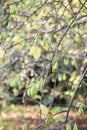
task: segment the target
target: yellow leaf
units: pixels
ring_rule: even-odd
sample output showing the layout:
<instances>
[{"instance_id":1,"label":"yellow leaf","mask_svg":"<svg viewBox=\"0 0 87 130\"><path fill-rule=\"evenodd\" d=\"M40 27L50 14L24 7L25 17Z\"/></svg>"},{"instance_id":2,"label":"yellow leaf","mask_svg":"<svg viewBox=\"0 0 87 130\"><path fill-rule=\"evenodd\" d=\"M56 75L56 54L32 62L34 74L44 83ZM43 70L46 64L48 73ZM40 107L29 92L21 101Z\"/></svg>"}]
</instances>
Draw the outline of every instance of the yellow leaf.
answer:
<instances>
[{"instance_id":1,"label":"yellow leaf","mask_svg":"<svg viewBox=\"0 0 87 130\"><path fill-rule=\"evenodd\" d=\"M15 48L15 49L19 51L23 48L19 45L17 45L13 47Z\"/></svg>"},{"instance_id":2,"label":"yellow leaf","mask_svg":"<svg viewBox=\"0 0 87 130\"><path fill-rule=\"evenodd\" d=\"M30 50L30 55L32 55L36 61L37 60L40 58L41 53L41 49L37 46L32 46Z\"/></svg>"},{"instance_id":3,"label":"yellow leaf","mask_svg":"<svg viewBox=\"0 0 87 130\"><path fill-rule=\"evenodd\" d=\"M46 16L48 12L47 11L46 9L41 9L38 16L40 17L45 16Z\"/></svg>"},{"instance_id":4,"label":"yellow leaf","mask_svg":"<svg viewBox=\"0 0 87 130\"><path fill-rule=\"evenodd\" d=\"M19 36L14 36L12 40L13 42L18 43L16 42L21 42L22 40L23 39Z\"/></svg>"},{"instance_id":5,"label":"yellow leaf","mask_svg":"<svg viewBox=\"0 0 87 130\"><path fill-rule=\"evenodd\" d=\"M77 77L73 82L74 85L78 84L79 80L80 80L80 76L77 76Z\"/></svg>"},{"instance_id":6,"label":"yellow leaf","mask_svg":"<svg viewBox=\"0 0 87 130\"><path fill-rule=\"evenodd\" d=\"M46 116L49 112L49 110L45 105L41 104L40 105L41 114L45 115Z\"/></svg>"},{"instance_id":7,"label":"yellow leaf","mask_svg":"<svg viewBox=\"0 0 87 130\"><path fill-rule=\"evenodd\" d=\"M3 51L0 47L0 62L2 62L4 55L4 49Z\"/></svg>"},{"instance_id":8,"label":"yellow leaf","mask_svg":"<svg viewBox=\"0 0 87 130\"><path fill-rule=\"evenodd\" d=\"M24 28L24 29L27 34L30 30L30 24L29 23L25 23Z\"/></svg>"},{"instance_id":9,"label":"yellow leaf","mask_svg":"<svg viewBox=\"0 0 87 130\"><path fill-rule=\"evenodd\" d=\"M46 51L48 51L50 48L48 44L44 44L42 41L41 44L42 48Z\"/></svg>"},{"instance_id":10,"label":"yellow leaf","mask_svg":"<svg viewBox=\"0 0 87 130\"><path fill-rule=\"evenodd\" d=\"M40 104L40 106L41 114L45 116L49 114L50 115L54 114L53 113L53 111L52 110L48 110L50 109L45 106L46 105Z\"/></svg>"}]
</instances>

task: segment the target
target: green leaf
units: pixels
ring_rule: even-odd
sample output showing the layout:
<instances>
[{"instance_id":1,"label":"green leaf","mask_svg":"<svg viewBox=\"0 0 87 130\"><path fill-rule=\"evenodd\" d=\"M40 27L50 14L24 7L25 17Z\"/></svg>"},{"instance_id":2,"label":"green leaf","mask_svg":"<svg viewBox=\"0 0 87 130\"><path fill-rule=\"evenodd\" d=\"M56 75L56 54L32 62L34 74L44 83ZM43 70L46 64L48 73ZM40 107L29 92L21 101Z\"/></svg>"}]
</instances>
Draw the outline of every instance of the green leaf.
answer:
<instances>
[{"instance_id":1,"label":"green leaf","mask_svg":"<svg viewBox=\"0 0 87 130\"><path fill-rule=\"evenodd\" d=\"M57 62L53 65L52 70L52 72L57 72L58 70L58 62Z\"/></svg>"},{"instance_id":2,"label":"green leaf","mask_svg":"<svg viewBox=\"0 0 87 130\"><path fill-rule=\"evenodd\" d=\"M71 130L71 127L69 123L68 123L66 127L66 130Z\"/></svg>"},{"instance_id":3,"label":"green leaf","mask_svg":"<svg viewBox=\"0 0 87 130\"><path fill-rule=\"evenodd\" d=\"M27 128L27 124L24 124L22 128L22 130L29 130Z\"/></svg>"},{"instance_id":4,"label":"green leaf","mask_svg":"<svg viewBox=\"0 0 87 130\"><path fill-rule=\"evenodd\" d=\"M62 78L65 82L66 78L66 74L63 74L62 77Z\"/></svg>"},{"instance_id":5,"label":"green leaf","mask_svg":"<svg viewBox=\"0 0 87 130\"><path fill-rule=\"evenodd\" d=\"M28 90L28 96L33 97L31 98L35 97L36 93L37 95L38 90L36 85L38 84L32 84L32 85Z\"/></svg>"},{"instance_id":6,"label":"green leaf","mask_svg":"<svg viewBox=\"0 0 87 130\"><path fill-rule=\"evenodd\" d=\"M47 35L43 37L43 40L44 44L49 44L50 46L51 42L51 36Z\"/></svg>"},{"instance_id":7,"label":"green leaf","mask_svg":"<svg viewBox=\"0 0 87 130\"><path fill-rule=\"evenodd\" d=\"M35 44L38 44L41 38L40 35L37 35L35 38Z\"/></svg>"},{"instance_id":8,"label":"green leaf","mask_svg":"<svg viewBox=\"0 0 87 130\"><path fill-rule=\"evenodd\" d=\"M60 81L60 83L63 79L62 75L60 73L58 76L58 81Z\"/></svg>"},{"instance_id":9,"label":"green leaf","mask_svg":"<svg viewBox=\"0 0 87 130\"><path fill-rule=\"evenodd\" d=\"M7 38L7 36L6 32L2 32L1 35L1 39L3 40Z\"/></svg>"},{"instance_id":10,"label":"green leaf","mask_svg":"<svg viewBox=\"0 0 87 130\"><path fill-rule=\"evenodd\" d=\"M28 90L28 96L33 97L31 98L35 98L39 90L40 91L41 91L44 84L44 79L41 77L39 81L31 85L31 86Z\"/></svg>"},{"instance_id":11,"label":"green leaf","mask_svg":"<svg viewBox=\"0 0 87 130\"><path fill-rule=\"evenodd\" d=\"M69 59L64 59L64 65L68 65L69 63Z\"/></svg>"},{"instance_id":12,"label":"green leaf","mask_svg":"<svg viewBox=\"0 0 87 130\"><path fill-rule=\"evenodd\" d=\"M10 21L7 25L7 29L10 30L11 29L11 25Z\"/></svg>"},{"instance_id":13,"label":"green leaf","mask_svg":"<svg viewBox=\"0 0 87 130\"><path fill-rule=\"evenodd\" d=\"M16 96L20 93L19 92L18 90L14 88L13 91L14 96Z\"/></svg>"},{"instance_id":14,"label":"green leaf","mask_svg":"<svg viewBox=\"0 0 87 130\"><path fill-rule=\"evenodd\" d=\"M79 43L80 41L80 39L78 35L76 35L75 38L75 42Z\"/></svg>"},{"instance_id":15,"label":"green leaf","mask_svg":"<svg viewBox=\"0 0 87 130\"><path fill-rule=\"evenodd\" d=\"M44 78L43 80L42 76L38 82L39 85L38 88L39 86L38 90L41 91L44 84Z\"/></svg>"},{"instance_id":16,"label":"green leaf","mask_svg":"<svg viewBox=\"0 0 87 130\"><path fill-rule=\"evenodd\" d=\"M10 13L13 14L17 14L18 13L18 9L17 9L16 5L11 5L10 8Z\"/></svg>"},{"instance_id":17,"label":"green leaf","mask_svg":"<svg viewBox=\"0 0 87 130\"><path fill-rule=\"evenodd\" d=\"M17 87L19 82L19 75L18 75L10 82L10 86L13 87Z\"/></svg>"},{"instance_id":18,"label":"green leaf","mask_svg":"<svg viewBox=\"0 0 87 130\"><path fill-rule=\"evenodd\" d=\"M78 130L77 124L75 123L73 127L73 130Z\"/></svg>"},{"instance_id":19,"label":"green leaf","mask_svg":"<svg viewBox=\"0 0 87 130\"><path fill-rule=\"evenodd\" d=\"M31 97L35 96L34 95L34 87L32 86L28 91L28 95Z\"/></svg>"},{"instance_id":20,"label":"green leaf","mask_svg":"<svg viewBox=\"0 0 87 130\"><path fill-rule=\"evenodd\" d=\"M34 84L31 88L31 90L32 88L31 93L33 96L37 94L38 91L36 87L37 83L36 85Z\"/></svg>"},{"instance_id":21,"label":"green leaf","mask_svg":"<svg viewBox=\"0 0 87 130\"><path fill-rule=\"evenodd\" d=\"M72 91L66 91L64 94L67 96L71 96L71 98L74 94L74 92Z\"/></svg>"},{"instance_id":22,"label":"green leaf","mask_svg":"<svg viewBox=\"0 0 87 130\"><path fill-rule=\"evenodd\" d=\"M78 114L80 114L80 115L84 113L83 106L80 105L79 109L78 110Z\"/></svg>"},{"instance_id":23,"label":"green leaf","mask_svg":"<svg viewBox=\"0 0 87 130\"><path fill-rule=\"evenodd\" d=\"M53 98L50 94L46 94L43 98L43 101L42 101L44 105L46 105L50 103L50 102Z\"/></svg>"},{"instance_id":24,"label":"green leaf","mask_svg":"<svg viewBox=\"0 0 87 130\"><path fill-rule=\"evenodd\" d=\"M30 87L27 92L28 96L31 96L30 88L31 89Z\"/></svg>"},{"instance_id":25,"label":"green leaf","mask_svg":"<svg viewBox=\"0 0 87 130\"><path fill-rule=\"evenodd\" d=\"M53 122L53 116L50 114L49 114L45 122L47 124L49 124Z\"/></svg>"}]
</instances>

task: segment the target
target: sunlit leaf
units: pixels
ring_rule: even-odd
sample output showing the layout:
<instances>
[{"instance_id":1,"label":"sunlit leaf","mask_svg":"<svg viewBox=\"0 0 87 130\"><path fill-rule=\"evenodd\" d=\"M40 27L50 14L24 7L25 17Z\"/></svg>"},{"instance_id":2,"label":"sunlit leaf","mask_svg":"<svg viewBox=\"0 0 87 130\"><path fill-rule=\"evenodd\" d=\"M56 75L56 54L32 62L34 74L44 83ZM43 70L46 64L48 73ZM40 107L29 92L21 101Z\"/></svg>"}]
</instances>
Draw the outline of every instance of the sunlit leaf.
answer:
<instances>
[{"instance_id":1,"label":"sunlit leaf","mask_svg":"<svg viewBox=\"0 0 87 130\"><path fill-rule=\"evenodd\" d=\"M1 38L2 40L7 38L7 36L6 32L2 32L1 34Z\"/></svg>"},{"instance_id":2,"label":"sunlit leaf","mask_svg":"<svg viewBox=\"0 0 87 130\"><path fill-rule=\"evenodd\" d=\"M40 58L41 54L41 48L40 48L37 46L32 46L30 50L30 55L32 55L36 61L37 60Z\"/></svg>"},{"instance_id":3,"label":"sunlit leaf","mask_svg":"<svg viewBox=\"0 0 87 130\"><path fill-rule=\"evenodd\" d=\"M34 42L36 43L34 44L38 44L39 43L41 38L40 35L37 35L35 38Z\"/></svg>"},{"instance_id":4,"label":"sunlit leaf","mask_svg":"<svg viewBox=\"0 0 87 130\"><path fill-rule=\"evenodd\" d=\"M83 111L83 106L81 104L78 110L78 114L81 114L79 115L83 114L84 110Z\"/></svg>"},{"instance_id":5,"label":"sunlit leaf","mask_svg":"<svg viewBox=\"0 0 87 130\"><path fill-rule=\"evenodd\" d=\"M45 105L41 104L40 105L41 114L46 116L49 112L49 110Z\"/></svg>"},{"instance_id":6,"label":"sunlit leaf","mask_svg":"<svg viewBox=\"0 0 87 130\"><path fill-rule=\"evenodd\" d=\"M46 51L48 51L50 47L48 44L44 44L44 42L42 42L40 43L42 48Z\"/></svg>"},{"instance_id":7,"label":"sunlit leaf","mask_svg":"<svg viewBox=\"0 0 87 130\"><path fill-rule=\"evenodd\" d=\"M38 82L39 85L38 88L41 92L41 90L44 84L44 78L43 80L42 76Z\"/></svg>"},{"instance_id":8,"label":"sunlit leaf","mask_svg":"<svg viewBox=\"0 0 87 130\"><path fill-rule=\"evenodd\" d=\"M68 123L66 127L66 130L71 130L71 127L69 123Z\"/></svg>"},{"instance_id":9,"label":"sunlit leaf","mask_svg":"<svg viewBox=\"0 0 87 130\"><path fill-rule=\"evenodd\" d=\"M24 29L27 34L30 30L30 24L29 23L25 23L24 28Z\"/></svg>"},{"instance_id":10,"label":"sunlit leaf","mask_svg":"<svg viewBox=\"0 0 87 130\"><path fill-rule=\"evenodd\" d=\"M34 95L36 95L38 91L37 86L37 84L32 84L32 85L28 90L28 96L32 97L32 98L36 96Z\"/></svg>"},{"instance_id":11,"label":"sunlit leaf","mask_svg":"<svg viewBox=\"0 0 87 130\"><path fill-rule=\"evenodd\" d=\"M71 98L74 94L74 92L66 91L64 94L67 96L71 96Z\"/></svg>"},{"instance_id":12,"label":"sunlit leaf","mask_svg":"<svg viewBox=\"0 0 87 130\"><path fill-rule=\"evenodd\" d=\"M63 74L62 77L65 82L66 79L66 74Z\"/></svg>"},{"instance_id":13,"label":"sunlit leaf","mask_svg":"<svg viewBox=\"0 0 87 130\"><path fill-rule=\"evenodd\" d=\"M28 90L28 96L29 96L35 99L37 97L41 98L36 94L40 91L40 93L44 84L44 79L42 78L40 78L37 82L32 84L30 88Z\"/></svg>"},{"instance_id":14,"label":"sunlit leaf","mask_svg":"<svg viewBox=\"0 0 87 130\"><path fill-rule=\"evenodd\" d=\"M52 114L48 114L48 116L46 120L45 121L46 124L49 124L53 122L53 118Z\"/></svg>"},{"instance_id":15,"label":"sunlit leaf","mask_svg":"<svg viewBox=\"0 0 87 130\"><path fill-rule=\"evenodd\" d=\"M15 87L13 90L14 97L15 96L17 96L19 92L18 91Z\"/></svg>"},{"instance_id":16,"label":"sunlit leaf","mask_svg":"<svg viewBox=\"0 0 87 130\"><path fill-rule=\"evenodd\" d=\"M12 40L14 43L21 42L22 40L23 39L19 36L14 36Z\"/></svg>"},{"instance_id":17,"label":"sunlit leaf","mask_svg":"<svg viewBox=\"0 0 87 130\"><path fill-rule=\"evenodd\" d=\"M27 128L27 124L25 123L22 128L22 130L29 130Z\"/></svg>"},{"instance_id":18,"label":"sunlit leaf","mask_svg":"<svg viewBox=\"0 0 87 130\"><path fill-rule=\"evenodd\" d=\"M64 59L64 65L68 65L69 63L69 59Z\"/></svg>"},{"instance_id":19,"label":"sunlit leaf","mask_svg":"<svg viewBox=\"0 0 87 130\"><path fill-rule=\"evenodd\" d=\"M52 72L57 72L58 70L58 62L57 62L53 65L52 70Z\"/></svg>"},{"instance_id":20,"label":"sunlit leaf","mask_svg":"<svg viewBox=\"0 0 87 130\"><path fill-rule=\"evenodd\" d=\"M62 81L63 79L62 75L60 73L58 76L58 81Z\"/></svg>"},{"instance_id":21,"label":"sunlit leaf","mask_svg":"<svg viewBox=\"0 0 87 130\"><path fill-rule=\"evenodd\" d=\"M16 5L12 4L10 7L10 12L11 14L15 14L18 13L18 10Z\"/></svg>"},{"instance_id":22,"label":"sunlit leaf","mask_svg":"<svg viewBox=\"0 0 87 130\"><path fill-rule=\"evenodd\" d=\"M73 71L69 80L71 82L72 82L76 79L77 75L77 71Z\"/></svg>"},{"instance_id":23,"label":"sunlit leaf","mask_svg":"<svg viewBox=\"0 0 87 130\"><path fill-rule=\"evenodd\" d=\"M75 80L73 82L74 85L78 84L79 80L80 80L80 76L77 76Z\"/></svg>"},{"instance_id":24,"label":"sunlit leaf","mask_svg":"<svg viewBox=\"0 0 87 130\"><path fill-rule=\"evenodd\" d=\"M73 130L78 130L77 124L75 123L73 127Z\"/></svg>"},{"instance_id":25,"label":"sunlit leaf","mask_svg":"<svg viewBox=\"0 0 87 130\"><path fill-rule=\"evenodd\" d=\"M15 78L10 81L10 86L13 87L17 87L19 82L19 76L18 74Z\"/></svg>"}]
</instances>

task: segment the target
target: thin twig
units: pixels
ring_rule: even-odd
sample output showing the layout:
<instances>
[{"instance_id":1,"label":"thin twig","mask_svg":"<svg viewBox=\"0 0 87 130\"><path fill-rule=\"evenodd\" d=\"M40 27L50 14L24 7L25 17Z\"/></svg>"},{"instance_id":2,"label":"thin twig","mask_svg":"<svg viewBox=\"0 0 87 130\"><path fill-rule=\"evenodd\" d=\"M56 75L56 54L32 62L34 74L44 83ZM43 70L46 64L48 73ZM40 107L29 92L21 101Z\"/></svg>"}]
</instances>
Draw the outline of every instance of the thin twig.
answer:
<instances>
[{"instance_id":1,"label":"thin twig","mask_svg":"<svg viewBox=\"0 0 87 130\"><path fill-rule=\"evenodd\" d=\"M65 123L68 119L70 110L72 106L73 101L79 88L79 87L81 84L83 80L85 75L87 72L87 68L86 68L82 75L81 76L81 77L75 89L75 91L73 97L71 99L70 105L69 105L67 113Z\"/></svg>"}]
</instances>

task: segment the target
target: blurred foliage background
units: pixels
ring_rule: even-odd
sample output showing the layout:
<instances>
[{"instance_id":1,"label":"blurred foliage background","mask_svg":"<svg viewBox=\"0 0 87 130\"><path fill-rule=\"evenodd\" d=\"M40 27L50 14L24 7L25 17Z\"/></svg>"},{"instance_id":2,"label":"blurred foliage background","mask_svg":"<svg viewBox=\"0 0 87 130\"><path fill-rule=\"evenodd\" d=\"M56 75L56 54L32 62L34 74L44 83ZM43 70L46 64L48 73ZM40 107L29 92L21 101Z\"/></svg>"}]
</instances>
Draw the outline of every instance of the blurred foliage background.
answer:
<instances>
[{"instance_id":1,"label":"blurred foliage background","mask_svg":"<svg viewBox=\"0 0 87 130\"><path fill-rule=\"evenodd\" d=\"M8 104L14 103L19 104L43 104L45 108L45 106L57 106L68 108L71 101L71 99L75 92L75 89L81 78L81 76L87 67L87 42L86 44L87 38L87 1L85 0L25 0L8 0L6 1L0 1L0 61L0 99L1 106L5 107ZM80 86L78 91L75 96L75 99L73 103L73 107L79 108L80 105L85 106L87 99L87 74L85 74L84 78Z\"/></svg>"}]
</instances>

